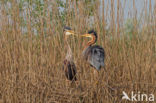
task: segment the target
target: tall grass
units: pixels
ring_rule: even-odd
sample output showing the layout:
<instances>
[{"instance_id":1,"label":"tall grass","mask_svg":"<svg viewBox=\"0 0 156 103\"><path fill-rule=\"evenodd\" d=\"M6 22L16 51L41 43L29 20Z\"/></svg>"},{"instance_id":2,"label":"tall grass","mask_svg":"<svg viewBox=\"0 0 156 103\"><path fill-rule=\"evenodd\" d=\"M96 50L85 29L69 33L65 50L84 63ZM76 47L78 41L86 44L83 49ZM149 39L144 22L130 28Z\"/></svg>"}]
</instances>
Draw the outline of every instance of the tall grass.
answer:
<instances>
[{"instance_id":1,"label":"tall grass","mask_svg":"<svg viewBox=\"0 0 156 103\"><path fill-rule=\"evenodd\" d=\"M103 1L93 0L92 2L88 1L67 0L65 4L51 0L44 1L43 3L38 1L17 1L9 1L1 0L0 5L1 5L0 10L1 21L0 26L0 102L5 103L17 103L22 102L29 103L35 103L68 102L81 102L85 103L96 102L104 102L108 103L119 102L129 102L121 99L122 95L122 91L126 91L127 93L131 93L131 91L140 92L149 94L153 93L156 97L156 30L155 32L156 24L156 8L152 11L151 3L149 3L149 9L145 2L144 7L145 7L140 15L137 14L137 10L135 6L135 0L133 0L133 6L130 11L130 20L125 23L124 13L125 5L121 5L122 0L117 0L117 4L112 0L107 2ZM81 58L81 54L85 44L88 39L71 37L68 38L73 52L74 61L77 67L77 76L78 80L73 87L68 80L67 82L62 69L62 64L66 54L64 43L63 26L65 25L70 26L79 34L87 32L89 29L94 28L97 32L99 37L97 44L101 45L105 50L106 54L106 58L105 62L106 66L106 73L103 69L99 75L100 81L98 85L95 85L94 74L94 69ZM107 5L102 7L102 13L101 15L100 4ZM60 12L59 7L62 7L64 11ZM115 9L115 5L117 5L117 9Z\"/></svg>"}]
</instances>

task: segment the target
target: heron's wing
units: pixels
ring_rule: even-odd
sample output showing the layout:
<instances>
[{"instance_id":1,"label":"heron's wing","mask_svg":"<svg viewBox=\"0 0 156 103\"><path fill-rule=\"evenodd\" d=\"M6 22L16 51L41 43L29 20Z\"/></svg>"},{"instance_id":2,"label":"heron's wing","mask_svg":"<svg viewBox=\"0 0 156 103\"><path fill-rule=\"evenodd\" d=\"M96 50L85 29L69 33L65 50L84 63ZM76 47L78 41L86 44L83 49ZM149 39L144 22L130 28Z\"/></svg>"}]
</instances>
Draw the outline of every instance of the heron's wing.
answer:
<instances>
[{"instance_id":1,"label":"heron's wing","mask_svg":"<svg viewBox=\"0 0 156 103\"><path fill-rule=\"evenodd\" d=\"M90 52L91 48L91 46L88 47L84 50L82 54L84 59L87 60L88 60L88 58L90 54L91 50Z\"/></svg>"},{"instance_id":2,"label":"heron's wing","mask_svg":"<svg viewBox=\"0 0 156 103\"><path fill-rule=\"evenodd\" d=\"M75 80L77 80L76 75L76 67L74 62L72 61L70 61L70 64L68 66L68 70L71 80L77 81Z\"/></svg>"},{"instance_id":3,"label":"heron's wing","mask_svg":"<svg viewBox=\"0 0 156 103\"><path fill-rule=\"evenodd\" d=\"M76 80L76 67L73 61L71 61L65 60L64 62L64 66L63 66L65 73L65 74L67 78L67 79L72 80Z\"/></svg>"},{"instance_id":4,"label":"heron's wing","mask_svg":"<svg viewBox=\"0 0 156 103\"><path fill-rule=\"evenodd\" d=\"M93 66L98 70L102 67L104 67L104 61L105 53L103 48L97 45L93 46L91 46L89 51L88 49L88 60L92 66Z\"/></svg>"},{"instance_id":5,"label":"heron's wing","mask_svg":"<svg viewBox=\"0 0 156 103\"><path fill-rule=\"evenodd\" d=\"M76 74L76 67L74 62L72 62L70 63L71 67L71 70L74 75Z\"/></svg>"}]
</instances>

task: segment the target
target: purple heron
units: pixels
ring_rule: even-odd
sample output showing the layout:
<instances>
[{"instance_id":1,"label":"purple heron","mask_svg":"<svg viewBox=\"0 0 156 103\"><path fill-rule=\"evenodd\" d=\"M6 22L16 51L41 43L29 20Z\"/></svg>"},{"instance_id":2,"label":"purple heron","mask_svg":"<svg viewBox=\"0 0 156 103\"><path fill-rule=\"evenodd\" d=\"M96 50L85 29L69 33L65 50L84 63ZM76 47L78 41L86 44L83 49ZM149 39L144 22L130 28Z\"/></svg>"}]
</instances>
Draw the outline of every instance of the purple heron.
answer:
<instances>
[{"instance_id":1,"label":"purple heron","mask_svg":"<svg viewBox=\"0 0 156 103\"><path fill-rule=\"evenodd\" d=\"M65 59L63 63L63 69L65 73L66 78L71 81L76 81L77 80L76 75L76 67L73 61L72 51L70 47L68 42L67 37L71 35L74 35L74 31L72 31L70 27L64 27L64 31L65 41L65 47L67 51L67 53Z\"/></svg>"},{"instance_id":2,"label":"purple heron","mask_svg":"<svg viewBox=\"0 0 156 103\"><path fill-rule=\"evenodd\" d=\"M97 33L93 30L89 30L88 33L84 34L83 34L80 36L87 37L91 38L91 39L86 45L83 51L83 56L86 61L93 67L95 68L97 72L103 67L105 66L104 64L105 56L105 52L104 50L101 46L97 45L93 45L96 43L98 36L97 38Z\"/></svg>"}]
</instances>

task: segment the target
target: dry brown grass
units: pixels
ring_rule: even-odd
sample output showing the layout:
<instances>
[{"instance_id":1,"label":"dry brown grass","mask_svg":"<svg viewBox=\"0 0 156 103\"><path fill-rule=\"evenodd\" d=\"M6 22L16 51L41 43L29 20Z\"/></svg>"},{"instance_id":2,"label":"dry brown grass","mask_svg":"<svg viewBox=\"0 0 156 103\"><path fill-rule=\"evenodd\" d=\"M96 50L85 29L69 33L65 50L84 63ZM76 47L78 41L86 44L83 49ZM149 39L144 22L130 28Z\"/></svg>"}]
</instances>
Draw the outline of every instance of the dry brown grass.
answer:
<instances>
[{"instance_id":1,"label":"dry brown grass","mask_svg":"<svg viewBox=\"0 0 156 103\"><path fill-rule=\"evenodd\" d=\"M102 8L103 10L102 19L100 19L98 8L100 4L98 0L94 6L93 14L94 16L95 25L90 26L90 22L87 21L89 16L85 3L81 1L77 4L69 1L68 5L74 5L73 12L70 11L70 6L66 7L68 14L65 18L65 24L71 26L77 33L83 33L93 27L98 33L98 44L105 48L106 56L106 73L101 69L100 77L100 81L98 85L95 85L95 81L93 77L94 73L92 68L82 60L81 55L83 49L83 45L87 42L87 39L77 38L73 37L69 38L73 53L74 58L78 73L77 74L78 81L72 86L68 80L67 82L62 69L62 63L66 55L66 51L64 51L63 32L63 24L61 19L58 15L58 9L55 1L46 1L46 5L54 5L49 9L53 11L52 16L48 10L46 14L47 16L40 14L34 19L31 14L32 8L28 8L25 10L27 15L25 15L26 21L27 33L23 34L21 27L22 23L20 16L20 11L17 2L10 2L14 5L10 11L12 22L11 24L7 16L7 11L4 5L1 5L1 17L0 44L0 102L5 103L45 103L60 102L64 103L66 102L95 103L95 102L100 103L104 102L106 103L129 102L127 101L121 100L123 90L129 93L132 91L139 91L146 94L153 93L156 97L156 30L155 32L156 24L156 12L150 12L150 16L147 16L147 10L143 10L144 14L142 18L144 22L142 24L138 24L137 16L135 6L132 8L133 13L132 15L134 28L132 32L132 37L120 36L128 34L124 28L124 15L123 13L124 9L121 5L120 0L118 0L117 19L115 18L114 0L111 0L111 6ZM36 27L38 30L38 34L34 35L33 29L31 24L34 20L38 20ZM142 25L141 30L137 25ZM153 22L155 25L151 26L149 25ZM111 26L107 29L106 29L109 23ZM42 10L46 12L46 7ZM101 4L105 4L104 0ZM46 26L47 30L43 30ZM117 21L117 24L114 22Z\"/></svg>"}]
</instances>

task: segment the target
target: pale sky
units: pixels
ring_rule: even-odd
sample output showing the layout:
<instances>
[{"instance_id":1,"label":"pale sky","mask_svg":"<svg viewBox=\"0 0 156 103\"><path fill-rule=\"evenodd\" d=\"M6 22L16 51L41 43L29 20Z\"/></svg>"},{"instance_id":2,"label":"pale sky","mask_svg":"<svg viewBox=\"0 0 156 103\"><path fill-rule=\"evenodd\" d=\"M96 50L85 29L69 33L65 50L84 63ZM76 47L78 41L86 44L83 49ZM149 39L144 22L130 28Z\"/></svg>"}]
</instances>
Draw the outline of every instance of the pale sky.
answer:
<instances>
[{"instance_id":1,"label":"pale sky","mask_svg":"<svg viewBox=\"0 0 156 103\"><path fill-rule=\"evenodd\" d=\"M156 0L139 0L135 0L135 5L137 10L137 14L139 14L136 16L140 17L141 15L141 11L146 11L144 9L146 8L144 4L148 3L147 4L147 8L149 9L149 2L151 1L152 11L154 10L154 5L156 9ZM131 11L132 10L133 12L133 4L133 0L120 0L122 7L122 11L124 7L124 15L125 21L127 18L131 18L131 16L129 14L133 13L129 11ZM111 1L112 0L105 0L105 8L108 7L110 8L111 6L110 7ZM119 0L114 0L115 2L114 7L115 5L115 13L116 15L117 1ZM107 20L108 19L109 22L110 17L108 16ZM103 6L101 2L101 8ZM109 10L110 10L109 8L108 12L109 14ZM0 19L1 22L2 19ZM65 1L67 0L62 0ZM1 29L1 24L0 27ZM40 0L42 1L44 0ZM1 14L0 17L1 18ZM101 1L102 3L102 0ZM123 6L124 5L126 6ZM148 13L148 10L147 11Z\"/></svg>"},{"instance_id":2,"label":"pale sky","mask_svg":"<svg viewBox=\"0 0 156 103\"><path fill-rule=\"evenodd\" d=\"M154 3L156 7L156 0L139 0L135 0L135 5L137 10L138 16L139 16L141 12L141 10L142 12L145 7L144 3L145 5L147 2L147 8L149 8L149 2L151 1L152 11L154 10ZM129 17L128 14L133 8L133 0L120 0L121 3L123 8L124 8L124 14L125 18ZM105 6L106 6L110 5L111 1L112 0L105 0ZM117 8L117 1L119 0L114 0L115 2L114 6L115 4L115 8Z\"/></svg>"}]
</instances>

